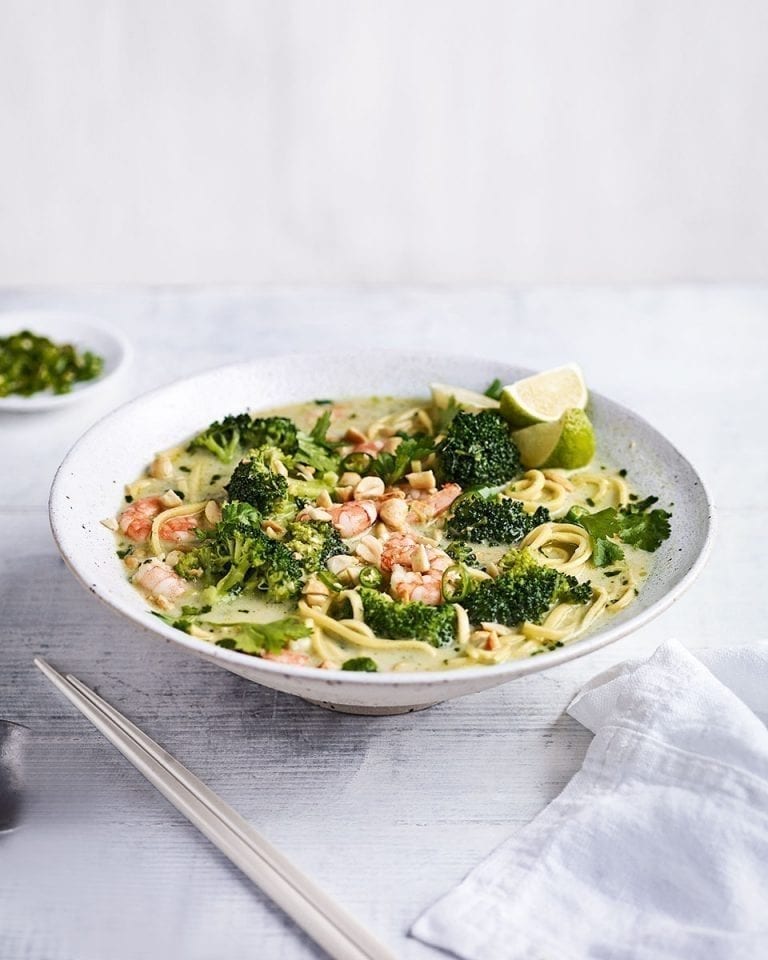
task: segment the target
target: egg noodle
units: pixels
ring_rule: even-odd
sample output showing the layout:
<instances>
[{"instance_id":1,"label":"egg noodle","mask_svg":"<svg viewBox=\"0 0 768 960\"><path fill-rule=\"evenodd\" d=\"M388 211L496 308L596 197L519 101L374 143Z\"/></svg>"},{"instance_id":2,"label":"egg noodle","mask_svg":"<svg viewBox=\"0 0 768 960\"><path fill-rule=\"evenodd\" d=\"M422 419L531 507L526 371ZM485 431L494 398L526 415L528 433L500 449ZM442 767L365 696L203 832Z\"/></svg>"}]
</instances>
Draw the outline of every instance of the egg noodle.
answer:
<instances>
[{"instance_id":1,"label":"egg noodle","mask_svg":"<svg viewBox=\"0 0 768 960\"><path fill-rule=\"evenodd\" d=\"M118 553L130 579L158 615L193 636L279 662L316 667L390 671L435 670L498 664L540 654L568 643L632 603L650 569L649 529L666 522L631 490L625 473L596 460L579 470L521 466L512 435L495 409L458 411L398 398L356 398L336 401L314 401L215 423L194 440L157 454L144 474L126 486L125 501L116 518L103 521L117 536ZM463 433L481 428L489 433L467 439Z\"/></svg>"}]
</instances>

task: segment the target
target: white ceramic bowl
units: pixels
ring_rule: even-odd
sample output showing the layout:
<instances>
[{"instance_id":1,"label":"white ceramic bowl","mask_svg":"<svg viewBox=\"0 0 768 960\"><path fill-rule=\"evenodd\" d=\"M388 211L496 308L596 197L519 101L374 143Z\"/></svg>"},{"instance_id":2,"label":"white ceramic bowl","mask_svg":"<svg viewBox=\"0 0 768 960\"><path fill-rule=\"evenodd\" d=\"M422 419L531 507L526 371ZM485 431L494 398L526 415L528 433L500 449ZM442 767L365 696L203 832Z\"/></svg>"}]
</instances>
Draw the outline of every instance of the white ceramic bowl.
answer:
<instances>
[{"instance_id":1,"label":"white ceramic bowl","mask_svg":"<svg viewBox=\"0 0 768 960\"><path fill-rule=\"evenodd\" d=\"M88 589L142 627L171 641L176 646L253 681L344 712L377 714L404 712L485 689L589 653L639 628L668 607L697 576L705 560L711 536L711 504L699 476L674 446L637 415L593 392L590 409L598 438L598 454L615 466L627 468L633 485L643 494L657 494L663 503L675 502L671 536L654 556L652 572L635 602L628 609L603 621L589 635L555 651L497 666L474 667L441 673L357 673L288 666L217 647L167 626L150 612L140 594L130 585L116 556L113 534L98 522L120 510L124 483L138 476L156 450L165 449L227 414L260 409L315 398L390 394L423 397L431 380L482 389L496 377L507 383L531 372L513 366L480 359L380 353L360 356L286 356L261 359L209 371L152 392L114 411L91 428L75 445L59 468L51 490L50 513L53 532L64 559Z\"/></svg>"},{"instance_id":2,"label":"white ceramic bowl","mask_svg":"<svg viewBox=\"0 0 768 960\"><path fill-rule=\"evenodd\" d=\"M25 329L59 343L70 343L82 351L88 350L102 357L104 362L102 373L95 379L74 384L70 393L56 394L49 390L28 397L15 395L0 398L0 412L32 413L55 409L75 403L86 395L90 396L116 374L128 360L129 348L121 336L95 324L85 317L70 313L47 311L13 311L0 314L0 336L7 336Z\"/></svg>"}]
</instances>

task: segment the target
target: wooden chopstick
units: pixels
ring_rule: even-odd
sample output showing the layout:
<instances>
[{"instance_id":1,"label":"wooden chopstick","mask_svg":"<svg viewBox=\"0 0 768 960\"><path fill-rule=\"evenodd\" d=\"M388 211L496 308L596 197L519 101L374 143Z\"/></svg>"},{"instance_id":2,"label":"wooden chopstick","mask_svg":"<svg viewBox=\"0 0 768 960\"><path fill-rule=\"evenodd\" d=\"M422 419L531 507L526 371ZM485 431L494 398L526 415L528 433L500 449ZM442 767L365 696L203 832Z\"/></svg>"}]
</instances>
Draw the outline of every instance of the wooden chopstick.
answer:
<instances>
[{"instance_id":1,"label":"wooden chopstick","mask_svg":"<svg viewBox=\"0 0 768 960\"><path fill-rule=\"evenodd\" d=\"M395 956L339 905L302 873L232 808L163 748L74 676L61 674L38 656L33 662L43 673L144 776L223 853L335 960L395 960Z\"/></svg>"}]
</instances>

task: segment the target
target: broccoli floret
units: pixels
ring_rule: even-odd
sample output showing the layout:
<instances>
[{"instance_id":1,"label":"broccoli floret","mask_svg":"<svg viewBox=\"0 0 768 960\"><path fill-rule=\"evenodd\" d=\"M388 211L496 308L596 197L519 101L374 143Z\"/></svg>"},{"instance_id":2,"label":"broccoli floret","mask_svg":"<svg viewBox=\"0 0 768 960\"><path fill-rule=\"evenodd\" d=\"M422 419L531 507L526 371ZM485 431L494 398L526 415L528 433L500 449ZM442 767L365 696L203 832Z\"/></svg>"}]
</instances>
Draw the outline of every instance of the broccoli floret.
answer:
<instances>
[{"instance_id":1,"label":"broccoli floret","mask_svg":"<svg viewBox=\"0 0 768 960\"><path fill-rule=\"evenodd\" d=\"M464 488L486 485L499 485L518 476L522 470L518 448L510 437L508 425L496 411L483 411L479 413L458 412L452 421L445 437L436 448L439 471L442 481L456 482Z\"/></svg>"},{"instance_id":2,"label":"broccoli floret","mask_svg":"<svg viewBox=\"0 0 768 960\"><path fill-rule=\"evenodd\" d=\"M260 569L256 567L253 575L257 582L257 589L265 592L269 601L284 602L296 598L300 595L304 572L302 567L289 548L282 542L263 537L268 545L262 552L263 563Z\"/></svg>"},{"instance_id":3,"label":"broccoli floret","mask_svg":"<svg viewBox=\"0 0 768 960\"><path fill-rule=\"evenodd\" d=\"M375 661L371 657L364 656L349 659L343 662L341 669L347 671L370 672L378 672L378 667Z\"/></svg>"},{"instance_id":4,"label":"broccoli floret","mask_svg":"<svg viewBox=\"0 0 768 960\"><path fill-rule=\"evenodd\" d=\"M575 577L568 575L564 575L561 583L555 593L554 603L562 603L581 604L589 602L593 595L592 585L590 581L579 582Z\"/></svg>"},{"instance_id":5,"label":"broccoli floret","mask_svg":"<svg viewBox=\"0 0 768 960\"><path fill-rule=\"evenodd\" d=\"M188 579L199 579L209 586L214 586L217 593L222 594L253 590L263 592L268 600L279 602L295 598L299 595L302 583L303 569L289 548L282 542L270 539L261 529L261 513L248 503L232 502L224 505L221 520L213 530L207 532L198 546L182 556L176 567L177 573Z\"/></svg>"},{"instance_id":6,"label":"broccoli floret","mask_svg":"<svg viewBox=\"0 0 768 960\"><path fill-rule=\"evenodd\" d=\"M270 601L286 601L298 597L305 575L321 570L329 557L345 551L345 547L332 524L320 521L290 521L283 541L271 539L261 529L262 516L258 509L248 503L234 501L223 505L221 520L214 529L206 533L196 548L182 555L176 567L177 573L188 579L200 579L221 594L253 590L264 592Z\"/></svg>"},{"instance_id":7,"label":"broccoli floret","mask_svg":"<svg viewBox=\"0 0 768 960\"><path fill-rule=\"evenodd\" d=\"M425 641L436 647L452 643L455 637L456 614L452 604L431 606L419 601L404 602L392 600L389 596L374 589L363 587L359 591L362 600L366 624L379 636L394 639L416 639Z\"/></svg>"},{"instance_id":8,"label":"broccoli floret","mask_svg":"<svg viewBox=\"0 0 768 960\"><path fill-rule=\"evenodd\" d=\"M330 522L309 520L307 521L295 521L289 524L288 531L284 542L287 548L298 561L306 573L313 573L325 568L326 562L331 557L347 551L338 533Z\"/></svg>"},{"instance_id":9,"label":"broccoli floret","mask_svg":"<svg viewBox=\"0 0 768 960\"><path fill-rule=\"evenodd\" d=\"M535 559L530 550L512 548L504 554L498 562L499 569L504 573L509 573L516 577L524 577L530 574L537 576L542 569L547 569ZM587 602L592 596L591 582L580 583L575 577L564 575L558 573L559 579L555 589L552 602L581 603Z\"/></svg>"},{"instance_id":10,"label":"broccoli floret","mask_svg":"<svg viewBox=\"0 0 768 960\"><path fill-rule=\"evenodd\" d=\"M287 417L269 417L265 418L253 418L248 429L243 433L243 447L254 447L269 446L277 448L285 455L296 453L298 442L298 432L295 423Z\"/></svg>"},{"instance_id":11,"label":"broccoli floret","mask_svg":"<svg viewBox=\"0 0 768 960\"><path fill-rule=\"evenodd\" d=\"M199 547L182 554L175 567L175 571L183 578L189 580L195 580L202 577L207 567L203 560L202 547Z\"/></svg>"},{"instance_id":12,"label":"broccoli floret","mask_svg":"<svg viewBox=\"0 0 768 960\"><path fill-rule=\"evenodd\" d=\"M249 414L245 414L227 416L221 421L214 421L203 431L191 440L188 447L190 451L197 449L206 449L224 463L230 463L234 458L240 447L242 435L250 427L251 419Z\"/></svg>"},{"instance_id":13,"label":"broccoli floret","mask_svg":"<svg viewBox=\"0 0 768 960\"><path fill-rule=\"evenodd\" d=\"M182 555L174 570L186 579L202 579L209 585L221 580L226 574L233 581L241 582L249 567L249 555L252 544L263 536L260 526L262 517L257 510L247 503L234 502L223 505L221 520L214 529L203 534L198 546Z\"/></svg>"},{"instance_id":14,"label":"broccoli floret","mask_svg":"<svg viewBox=\"0 0 768 960\"><path fill-rule=\"evenodd\" d=\"M513 626L525 621L539 623L550 609L557 603L585 604L591 597L592 591L590 583L580 583L576 578L539 564L528 551L510 550L502 559L499 564L502 571L496 579L483 581L464 599L463 604L472 623L493 622Z\"/></svg>"},{"instance_id":15,"label":"broccoli floret","mask_svg":"<svg viewBox=\"0 0 768 960\"><path fill-rule=\"evenodd\" d=\"M188 450L206 449L224 463L230 463L234 458L240 449L270 445L278 448L285 454L293 454L297 448L297 429L292 420L283 417L253 418L247 412L236 415L228 415L221 421L215 421L189 442Z\"/></svg>"},{"instance_id":16,"label":"broccoli floret","mask_svg":"<svg viewBox=\"0 0 768 960\"><path fill-rule=\"evenodd\" d=\"M537 562L530 550L524 549L511 548L498 560L497 565L499 569L502 573L509 573L515 576L523 576L532 571L542 569L542 565Z\"/></svg>"},{"instance_id":17,"label":"broccoli floret","mask_svg":"<svg viewBox=\"0 0 768 960\"><path fill-rule=\"evenodd\" d=\"M460 499L447 523L446 532L450 538L479 543L485 542L491 545L510 544L526 536L531 530L550 519L549 513L544 507L540 507L532 514L526 514L520 501L499 495L488 497L473 494Z\"/></svg>"},{"instance_id":18,"label":"broccoli floret","mask_svg":"<svg viewBox=\"0 0 768 960\"><path fill-rule=\"evenodd\" d=\"M448 556L456 562L472 567L479 567L479 562L475 553L467 543L458 541L450 544L446 549Z\"/></svg>"},{"instance_id":19,"label":"broccoli floret","mask_svg":"<svg viewBox=\"0 0 768 960\"><path fill-rule=\"evenodd\" d=\"M290 457L283 458L282 452L276 447L264 446L250 451L247 457L236 466L226 490L230 499L248 503L255 507L264 514L280 515L281 519L292 516L303 502L316 500L321 492L332 490L338 479L337 473L327 473L309 480L302 477L285 476L283 472L293 465Z\"/></svg>"},{"instance_id":20,"label":"broccoli floret","mask_svg":"<svg viewBox=\"0 0 768 960\"><path fill-rule=\"evenodd\" d=\"M275 448L266 446L256 450L252 450L248 458L243 460L236 466L229 483L226 488L230 500L248 503L264 514L274 511L277 507L288 495L288 481L282 474L276 471L275 466L280 460L280 451Z\"/></svg>"}]
</instances>

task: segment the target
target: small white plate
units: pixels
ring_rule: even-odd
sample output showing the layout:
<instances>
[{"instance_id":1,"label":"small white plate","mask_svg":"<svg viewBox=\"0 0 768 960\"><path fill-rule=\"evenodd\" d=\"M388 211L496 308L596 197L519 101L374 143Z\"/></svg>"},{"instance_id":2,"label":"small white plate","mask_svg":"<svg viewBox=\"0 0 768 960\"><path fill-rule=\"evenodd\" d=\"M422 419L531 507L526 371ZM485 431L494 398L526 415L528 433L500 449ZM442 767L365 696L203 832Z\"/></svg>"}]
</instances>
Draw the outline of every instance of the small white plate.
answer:
<instances>
[{"instance_id":1,"label":"small white plate","mask_svg":"<svg viewBox=\"0 0 768 960\"><path fill-rule=\"evenodd\" d=\"M38 412L60 408L74 403L98 389L118 371L128 361L129 347L122 337L91 322L88 318L75 314L51 311L13 311L0 313L0 337L26 330L41 336L45 336L57 343L71 343L80 351L89 350L103 358L104 363L102 373L95 379L74 384L70 393L56 394L48 390L29 396L12 395L0 398L0 412Z\"/></svg>"}]
</instances>

